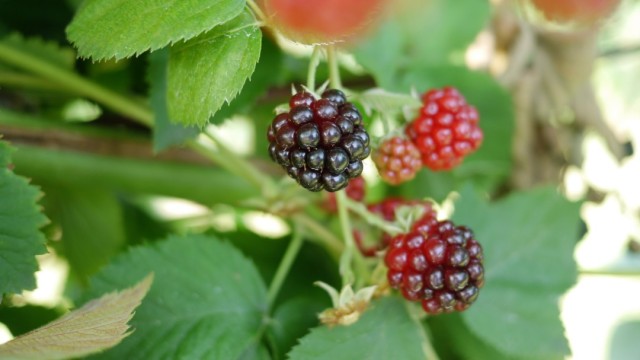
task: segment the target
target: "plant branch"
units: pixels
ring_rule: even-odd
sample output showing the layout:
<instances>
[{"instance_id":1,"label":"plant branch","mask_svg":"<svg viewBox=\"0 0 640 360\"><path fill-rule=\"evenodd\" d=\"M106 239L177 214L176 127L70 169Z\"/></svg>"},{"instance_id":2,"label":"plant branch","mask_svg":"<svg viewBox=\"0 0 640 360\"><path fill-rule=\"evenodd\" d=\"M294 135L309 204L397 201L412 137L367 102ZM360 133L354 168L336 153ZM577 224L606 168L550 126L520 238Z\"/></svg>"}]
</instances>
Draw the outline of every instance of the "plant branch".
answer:
<instances>
[{"instance_id":1,"label":"plant branch","mask_svg":"<svg viewBox=\"0 0 640 360\"><path fill-rule=\"evenodd\" d=\"M398 234L403 233L403 229L400 227L392 223L386 221L382 218L377 215L372 213L361 203L359 203L347 198L345 202L347 208L357 214L371 225L376 227L393 236Z\"/></svg>"},{"instance_id":2,"label":"plant branch","mask_svg":"<svg viewBox=\"0 0 640 360\"><path fill-rule=\"evenodd\" d=\"M0 61L35 74L42 76L43 78L56 83L70 91L83 95L93 100L144 125L151 126L153 123L153 113L146 107L133 101L126 97L107 89L84 78L72 72L49 63L29 54L24 53L9 46L0 43Z\"/></svg>"},{"instance_id":3,"label":"plant branch","mask_svg":"<svg viewBox=\"0 0 640 360\"><path fill-rule=\"evenodd\" d=\"M247 3L249 7L253 12L260 22L265 23L267 19L264 13L260 7L256 4L254 0L247 0Z\"/></svg>"},{"instance_id":4,"label":"plant branch","mask_svg":"<svg viewBox=\"0 0 640 360\"><path fill-rule=\"evenodd\" d=\"M319 65L321 53L319 46L314 46L310 59L307 77L307 87L310 91L315 92L316 82L316 74L318 65Z\"/></svg>"},{"instance_id":5,"label":"plant branch","mask_svg":"<svg viewBox=\"0 0 640 360\"><path fill-rule=\"evenodd\" d=\"M342 85L341 80L337 55L337 51L334 45L327 46L327 58L329 66L330 86L335 89L342 89Z\"/></svg>"},{"instance_id":6,"label":"plant branch","mask_svg":"<svg viewBox=\"0 0 640 360\"><path fill-rule=\"evenodd\" d=\"M336 192L336 199L343 239L344 239L345 247L340 260L340 273L342 277L343 287L353 283L355 279L352 268L353 257L356 250L356 246L354 240L350 221L346 205L347 198L345 190Z\"/></svg>"},{"instance_id":7,"label":"plant branch","mask_svg":"<svg viewBox=\"0 0 640 360\"><path fill-rule=\"evenodd\" d=\"M294 215L293 220L299 223L313 233L317 238L327 249L331 253L336 256L342 252L344 248L344 244L331 232L327 228L323 226L307 215L302 213Z\"/></svg>"},{"instance_id":8,"label":"plant branch","mask_svg":"<svg viewBox=\"0 0 640 360\"><path fill-rule=\"evenodd\" d=\"M272 307L275 300L290 270L292 265L296 258L303 243L303 239L302 232L299 225L294 230L293 236L278 267L269 287L267 295L267 302L269 307Z\"/></svg>"}]
</instances>

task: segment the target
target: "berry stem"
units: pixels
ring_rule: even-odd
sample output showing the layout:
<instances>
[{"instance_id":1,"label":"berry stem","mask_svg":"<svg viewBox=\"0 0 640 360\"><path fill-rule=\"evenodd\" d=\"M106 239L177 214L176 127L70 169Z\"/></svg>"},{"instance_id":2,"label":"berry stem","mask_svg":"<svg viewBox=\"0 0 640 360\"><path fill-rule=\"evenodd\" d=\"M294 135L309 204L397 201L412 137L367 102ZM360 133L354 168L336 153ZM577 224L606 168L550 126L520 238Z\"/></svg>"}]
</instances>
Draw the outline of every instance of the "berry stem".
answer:
<instances>
[{"instance_id":1,"label":"berry stem","mask_svg":"<svg viewBox=\"0 0 640 360\"><path fill-rule=\"evenodd\" d=\"M355 243L352 232L350 221L348 216L346 204L347 200L346 192L342 190L337 192L336 193L336 199L339 218L343 237L345 245L345 248L342 254L340 261L339 271L342 277L343 286L345 286L353 283L354 275L351 266L353 255L355 251Z\"/></svg>"},{"instance_id":2,"label":"berry stem","mask_svg":"<svg viewBox=\"0 0 640 360\"><path fill-rule=\"evenodd\" d=\"M269 287L267 295L267 303L270 308L272 306L290 270L292 265L296 258L303 243L303 238L301 229L301 226L297 225L294 231L293 236L278 267Z\"/></svg>"},{"instance_id":3,"label":"berry stem","mask_svg":"<svg viewBox=\"0 0 640 360\"><path fill-rule=\"evenodd\" d=\"M305 227L310 231L320 240L330 253L335 254L341 254L344 248L344 244L330 231L325 227L321 225L316 221L307 215L302 213L298 213L300 214L295 215L293 219L300 224Z\"/></svg>"},{"instance_id":4,"label":"berry stem","mask_svg":"<svg viewBox=\"0 0 640 360\"><path fill-rule=\"evenodd\" d=\"M132 119L141 124L148 126L153 125L153 114L148 108L135 102L124 96L107 89L70 71L61 68L41 59L6 45L0 44L0 61L40 76L61 86L62 87L96 101L113 110Z\"/></svg>"},{"instance_id":5,"label":"berry stem","mask_svg":"<svg viewBox=\"0 0 640 360\"><path fill-rule=\"evenodd\" d=\"M271 179L263 174L255 167L229 149L219 140L215 134L205 130L203 134L215 144L217 148L217 152L207 148L203 145L196 141L193 141L189 144L196 149L206 149L206 151L199 151L204 155L223 166L229 171L245 179L260 189L266 194L272 194L275 190L275 185Z\"/></svg>"},{"instance_id":6,"label":"berry stem","mask_svg":"<svg viewBox=\"0 0 640 360\"><path fill-rule=\"evenodd\" d=\"M327 58L329 66L329 72L330 80L329 78L331 88L336 89L342 89L341 76L340 78L339 66L337 56L337 51L334 45L327 46Z\"/></svg>"},{"instance_id":7,"label":"berry stem","mask_svg":"<svg viewBox=\"0 0 640 360\"><path fill-rule=\"evenodd\" d=\"M266 23L267 18L262 10L255 2L254 0L247 0L247 4L249 8L250 8L261 23Z\"/></svg>"},{"instance_id":8,"label":"berry stem","mask_svg":"<svg viewBox=\"0 0 640 360\"><path fill-rule=\"evenodd\" d=\"M365 205L354 201L350 199L346 199L346 207L358 215L366 221L371 225L376 227L393 236L403 233L404 231L402 228L387 221L375 214L369 212Z\"/></svg>"},{"instance_id":9,"label":"berry stem","mask_svg":"<svg viewBox=\"0 0 640 360\"><path fill-rule=\"evenodd\" d=\"M307 87L310 91L315 92L317 66L319 65L321 53L319 46L314 46L310 59L307 77Z\"/></svg>"}]
</instances>

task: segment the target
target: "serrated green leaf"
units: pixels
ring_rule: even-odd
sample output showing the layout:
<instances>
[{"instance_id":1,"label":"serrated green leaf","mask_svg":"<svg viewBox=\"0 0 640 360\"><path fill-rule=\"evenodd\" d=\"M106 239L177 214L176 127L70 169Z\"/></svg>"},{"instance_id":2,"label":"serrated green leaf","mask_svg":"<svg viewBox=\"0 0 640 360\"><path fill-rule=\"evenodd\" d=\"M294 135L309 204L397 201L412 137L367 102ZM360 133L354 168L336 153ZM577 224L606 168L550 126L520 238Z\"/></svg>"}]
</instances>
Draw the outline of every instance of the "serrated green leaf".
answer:
<instances>
[{"instance_id":1,"label":"serrated green leaf","mask_svg":"<svg viewBox=\"0 0 640 360\"><path fill-rule=\"evenodd\" d=\"M271 346L278 357L284 359L286 354L296 345L298 339L305 335L309 329L318 325L318 319L317 314L323 311L327 304L323 301L327 296L320 298L308 296L300 296L284 302L274 310L268 331L268 335L272 342Z\"/></svg>"},{"instance_id":2,"label":"serrated green leaf","mask_svg":"<svg viewBox=\"0 0 640 360\"><path fill-rule=\"evenodd\" d=\"M40 211L37 201L42 195L36 187L30 185L27 179L16 175L7 168L10 161L10 154L12 150L6 142L0 141L0 271L0 294L20 292L25 289L34 289L36 284L34 274L39 269L35 256L46 252L45 239L39 228L47 223L47 219Z\"/></svg>"},{"instance_id":3,"label":"serrated green leaf","mask_svg":"<svg viewBox=\"0 0 640 360\"><path fill-rule=\"evenodd\" d=\"M149 65L147 75L147 79L150 85L150 101L154 114L153 141L154 152L159 152L173 145L181 144L190 139L194 138L200 131L195 127L187 127L170 121L167 108L167 72L169 56L169 49L163 49L152 53L149 57Z\"/></svg>"},{"instance_id":4,"label":"serrated green leaf","mask_svg":"<svg viewBox=\"0 0 640 360\"><path fill-rule=\"evenodd\" d=\"M67 29L68 38L77 47L79 56L90 57L96 60L112 58L120 59L140 54L146 51L159 49L182 40L188 40L232 19L241 13L245 4L245 0L183 0L179 1L151 0L86 0L80 7Z\"/></svg>"},{"instance_id":5,"label":"serrated green leaf","mask_svg":"<svg viewBox=\"0 0 640 360\"><path fill-rule=\"evenodd\" d=\"M47 194L46 205L47 214L53 221L61 226L62 230L61 246L63 254L68 260L74 273L83 281L87 281L89 276L93 274L110 260L125 245L125 236L122 210L116 196L112 192L98 188L90 188L46 187Z\"/></svg>"},{"instance_id":6,"label":"serrated green leaf","mask_svg":"<svg viewBox=\"0 0 640 360\"><path fill-rule=\"evenodd\" d=\"M441 191L440 196L445 196L449 192L468 181L472 181L477 187L488 192L494 191L511 174L511 147L514 124L514 114L511 96L490 75L470 70L464 67L452 66L425 66L412 69L397 80L397 84L391 89L407 92L413 88L420 93L425 92L430 89L448 86L456 87L466 99L468 103L476 107L480 116L480 121L479 125L484 134L484 140L478 151L465 158L462 164L450 172L443 173L439 172L425 171L419 175L419 179L403 187L408 194L423 196L435 197L430 188L424 184L431 184Z\"/></svg>"},{"instance_id":7,"label":"serrated green leaf","mask_svg":"<svg viewBox=\"0 0 640 360\"><path fill-rule=\"evenodd\" d=\"M115 346L130 334L128 323L132 316L134 311L148 292L154 277L150 275L134 286L125 290L104 295L98 299L89 302L82 307L67 314L61 318L33 331L18 337L0 346L0 358L7 360L49 360L74 358L88 355Z\"/></svg>"},{"instance_id":8,"label":"serrated green leaf","mask_svg":"<svg viewBox=\"0 0 640 360\"><path fill-rule=\"evenodd\" d=\"M458 224L464 224L473 229L478 240L484 246L485 262L485 285L476 304L462 316L465 322L476 336L507 355L546 358L557 358L568 354L569 350L560 318L558 306L559 298L576 280L577 272L573 254L574 247L578 239L579 219L579 204L568 202L552 188L542 188L516 194L494 204L486 204L470 190L463 191L455 209L453 220Z\"/></svg>"},{"instance_id":9,"label":"serrated green leaf","mask_svg":"<svg viewBox=\"0 0 640 360\"><path fill-rule=\"evenodd\" d=\"M422 346L423 339L421 325L412 320L401 300L395 297L391 297L374 302L371 306L354 325L346 326L338 326L331 328L323 326L314 329L306 336L301 339L299 345L293 348L288 357L293 360L304 359L328 359L332 360L347 359L368 359L372 360L405 359L425 359L425 353Z\"/></svg>"},{"instance_id":10,"label":"serrated green leaf","mask_svg":"<svg viewBox=\"0 0 640 360\"><path fill-rule=\"evenodd\" d=\"M221 109L210 119L210 123L217 125L221 124L227 119L235 114L242 113L253 115L252 111L258 98L266 93L269 87L277 85L282 74L283 66L283 55L279 46L267 38L263 38L260 58L253 73L240 92L230 103L223 105Z\"/></svg>"},{"instance_id":11,"label":"serrated green leaf","mask_svg":"<svg viewBox=\"0 0 640 360\"><path fill-rule=\"evenodd\" d=\"M62 47L55 42L51 41L46 41L40 38L26 38L19 34L15 33L1 39L0 43L13 49L18 50L23 53L33 56L64 69L72 69L75 63L75 52L70 48L66 47Z\"/></svg>"},{"instance_id":12,"label":"serrated green leaf","mask_svg":"<svg viewBox=\"0 0 640 360\"><path fill-rule=\"evenodd\" d=\"M168 102L169 118L182 124L204 126L225 102L230 102L240 91L253 72L260 56L261 42L261 33L259 27L252 25L254 21L253 16L245 12L233 20L189 41L171 47L168 72Z\"/></svg>"},{"instance_id":13,"label":"serrated green leaf","mask_svg":"<svg viewBox=\"0 0 640 360\"><path fill-rule=\"evenodd\" d=\"M151 290L131 321L136 331L119 345L96 357L109 359L198 358L235 359L257 347L256 340L266 308L266 289L254 265L229 244L210 237L193 235L182 237L175 236L151 246L134 248L118 258L92 279L92 286L87 296L92 297L117 287L126 286L150 271L154 272L156 280Z\"/></svg>"}]
</instances>

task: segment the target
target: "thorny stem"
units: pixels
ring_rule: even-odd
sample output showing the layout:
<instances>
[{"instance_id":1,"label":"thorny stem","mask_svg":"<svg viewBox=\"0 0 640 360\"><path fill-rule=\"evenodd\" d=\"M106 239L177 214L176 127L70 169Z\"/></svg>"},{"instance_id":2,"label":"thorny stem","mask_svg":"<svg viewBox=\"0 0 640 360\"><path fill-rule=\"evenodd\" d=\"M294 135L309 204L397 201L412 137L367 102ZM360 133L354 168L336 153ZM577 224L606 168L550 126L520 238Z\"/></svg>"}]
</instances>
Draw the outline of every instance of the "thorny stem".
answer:
<instances>
[{"instance_id":1,"label":"thorny stem","mask_svg":"<svg viewBox=\"0 0 640 360\"><path fill-rule=\"evenodd\" d=\"M315 87L316 73L320 60L321 52L319 46L314 46L310 59L307 78L307 88L311 91L315 92Z\"/></svg>"},{"instance_id":2,"label":"thorny stem","mask_svg":"<svg viewBox=\"0 0 640 360\"><path fill-rule=\"evenodd\" d=\"M334 45L329 45L327 48L327 58L329 66L329 72L330 80L329 78L331 88L338 89L342 89L342 87L340 75L336 49Z\"/></svg>"},{"instance_id":3,"label":"thorny stem","mask_svg":"<svg viewBox=\"0 0 640 360\"><path fill-rule=\"evenodd\" d=\"M272 306L290 270L292 265L296 258L303 243L303 238L301 228L298 224L294 230L293 236L278 267L269 287L267 295L267 300L268 306Z\"/></svg>"}]
</instances>

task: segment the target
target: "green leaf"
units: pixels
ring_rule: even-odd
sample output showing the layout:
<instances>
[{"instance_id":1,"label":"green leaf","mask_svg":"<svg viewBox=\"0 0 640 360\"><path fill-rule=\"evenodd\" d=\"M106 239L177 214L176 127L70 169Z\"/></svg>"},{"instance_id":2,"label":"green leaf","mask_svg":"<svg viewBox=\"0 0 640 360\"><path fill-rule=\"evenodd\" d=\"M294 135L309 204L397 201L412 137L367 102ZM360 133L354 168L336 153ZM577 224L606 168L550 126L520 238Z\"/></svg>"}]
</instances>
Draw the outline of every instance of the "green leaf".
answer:
<instances>
[{"instance_id":1,"label":"green leaf","mask_svg":"<svg viewBox=\"0 0 640 360\"><path fill-rule=\"evenodd\" d=\"M19 34L15 33L1 39L0 43L26 54L33 56L37 58L48 62L53 65L66 69L72 69L75 63L75 53L71 48L59 46L56 42L43 40L39 38L25 38Z\"/></svg>"},{"instance_id":2,"label":"green leaf","mask_svg":"<svg viewBox=\"0 0 640 360\"><path fill-rule=\"evenodd\" d=\"M144 247L136 247L115 260L92 280L92 286L87 296L93 297L116 288L131 284L148 272L153 271L156 279L152 288L144 302L138 309L131 323L136 328L135 332L116 347L97 357L109 359L196 358L236 359L245 352L260 351L252 348L259 346L256 342L266 308L266 289L255 267L238 251L228 244L211 237L193 235L184 237L172 236L167 240Z\"/></svg>"},{"instance_id":3,"label":"green leaf","mask_svg":"<svg viewBox=\"0 0 640 360\"><path fill-rule=\"evenodd\" d=\"M422 93L430 89L451 86L458 88L469 104L473 105L478 109L480 116L480 126L484 134L484 140L478 151L467 157L461 165L448 174L444 173L425 171L421 176L421 180L413 182L406 186L406 192L415 195L432 197L431 188L424 185L429 182L439 188L441 192L449 192L470 180L479 188L488 192L494 191L501 183L507 179L511 171L511 142L514 125L514 116L512 100L508 92L504 89L488 74L468 70L467 68L454 66L426 66L413 69L398 79L398 84L395 88L396 91L409 91L413 88Z\"/></svg>"},{"instance_id":4,"label":"green leaf","mask_svg":"<svg viewBox=\"0 0 640 360\"><path fill-rule=\"evenodd\" d=\"M120 59L140 54L146 51L159 49L182 40L188 40L232 19L241 13L245 4L245 0L188 0L176 1L154 0L86 0L79 9L67 29L68 38L76 46L81 57L90 57L97 61L113 57Z\"/></svg>"},{"instance_id":5,"label":"green leaf","mask_svg":"<svg viewBox=\"0 0 640 360\"><path fill-rule=\"evenodd\" d=\"M12 335L17 336L24 334L59 318L67 310L60 308L51 308L34 305L25 305L17 307L9 306L0 306L0 323L4 324L10 331Z\"/></svg>"},{"instance_id":6,"label":"green leaf","mask_svg":"<svg viewBox=\"0 0 640 360\"><path fill-rule=\"evenodd\" d=\"M159 152L173 145L181 144L190 139L194 138L200 131L195 127L187 127L170 121L167 108L167 73L169 54L168 49L163 49L152 53L149 57L149 63L147 79L150 85L150 100L151 106L154 112L153 145L155 152Z\"/></svg>"},{"instance_id":7,"label":"green leaf","mask_svg":"<svg viewBox=\"0 0 640 360\"><path fill-rule=\"evenodd\" d=\"M261 33L259 27L252 25L254 21L253 16L246 12L233 20L189 41L173 46L170 52L168 75L168 102L169 118L185 125L195 125L204 126L212 115L216 113L225 102L230 102L240 91L253 72L260 56L261 42Z\"/></svg>"},{"instance_id":8,"label":"green leaf","mask_svg":"<svg viewBox=\"0 0 640 360\"><path fill-rule=\"evenodd\" d=\"M35 187L30 185L28 180L15 174L8 169L12 150L6 142L0 140L0 294L16 293L26 289L33 289L36 285L34 274L39 268L35 256L46 253L45 239L39 228L47 223L47 219L40 211L37 201L43 194Z\"/></svg>"},{"instance_id":9,"label":"green leaf","mask_svg":"<svg viewBox=\"0 0 640 360\"><path fill-rule=\"evenodd\" d=\"M574 284L577 274L573 251L578 238L579 220L579 204L568 202L552 188L543 188L516 194L494 204L486 204L467 188L456 204L453 219L457 224L463 224L473 229L478 240L484 246L485 262L485 286L481 291L477 303L463 315L466 325L483 341L508 355L547 358L558 358L570 353L559 316L558 302L561 295Z\"/></svg>"},{"instance_id":10,"label":"green leaf","mask_svg":"<svg viewBox=\"0 0 640 360\"><path fill-rule=\"evenodd\" d=\"M300 340L300 344L293 349L289 356L291 360L304 359L329 359L333 360L346 359L382 359L425 359L425 354L422 347L423 335L421 325L412 320L401 300L395 296L372 303L370 307L355 324L348 326L338 326L331 328L323 326L314 329L306 336Z\"/></svg>"},{"instance_id":11,"label":"green leaf","mask_svg":"<svg viewBox=\"0 0 640 360\"><path fill-rule=\"evenodd\" d=\"M229 103L223 106L209 121L213 124L222 124L225 120L238 113L251 113L252 116L257 99L265 94L269 88L278 84L282 76L283 68L283 54L277 44L267 38L262 41L262 47L260 55L260 59L250 80L244 86L239 94Z\"/></svg>"},{"instance_id":12,"label":"green leaf","mask_svg":"<svg viewBox=\"0 0 640 360\"><path fill-rule=\"evenodd\" d=\"M268 333L272 341L272 346L279 358L285 359L286 355L296 344L298 339L305 335L309 328L317 326L319 321L317 315L325 309L328 305L324 302L320 300L325 298L307 296L300 296L287 301L275 309L269 326Z\"/></svg>"},{"instance_id":13,"label":"green leaf","mask_svg":"<svg viewBox=\"0 0 640 360\"><path fill-rule=\"evenodd\" d=\"M131 333L127 324L133 315L134 310L138 307L149 290L153 279L153 275L149 275L135 286L120 292L111 293L89 302L82 307L67 314L61 318L33 331L18 337L0 346L0 358L7 360L67 359L85 356L115 346Z\"/></svg>"},{"instance_id":14,"label":"green leaf","mask_svg":"<svg viewBox=\"0 0 640 360\"><path fill-rule=\"evenodd\" d=\"M387 88L394 85L398 75L408 68L418 66L453 63L462 64L464 51L490 19L491 7L488 0L431 0L427 2L423 0L401 0L395 7L393 15L369 38L357 46L354 51L357 61L372 74L380 86Z\"/></svg>"},{"instance_id":15,"label":"green leaf","mask_svg":"<svg viewBox=\"0 0 640 360\"><path fill-rule=\"evenodd\" d=\"M470 329L466 327L459 314L450 314L452 315L437 316L429 319L432 334L434 338L433 342L437 349L443 359L453 358L483 360L562 360L564 357L555 358L549 357L510 356L500 352L483 341L473 334Z\"/></svg>"},{"instance_id":16,"label":"green leaf","mask_svg":"<svg viewBox=\"0 0 640 360\"><path fill-rule=\"evenodd\" d=\"M122 209L115 195L110 191L97 188L46 187L47 197L47 215L62 228L62 251L68 260L72 269L83 282L87 282L89 276L98 271L102 266L106 265L115 254L125 246L125 236Z\"/></svg>"}]
</instances>

